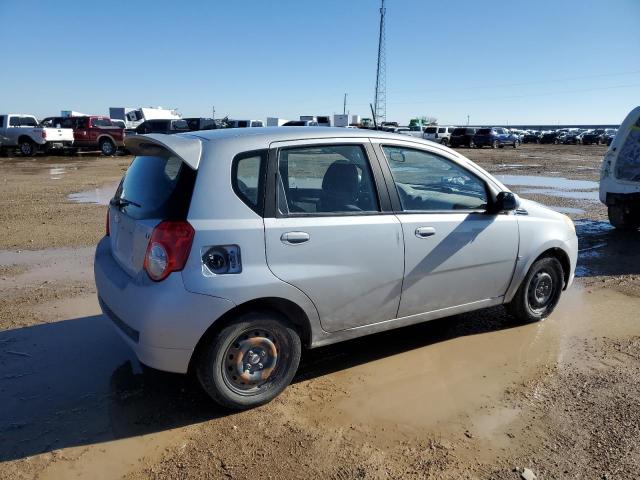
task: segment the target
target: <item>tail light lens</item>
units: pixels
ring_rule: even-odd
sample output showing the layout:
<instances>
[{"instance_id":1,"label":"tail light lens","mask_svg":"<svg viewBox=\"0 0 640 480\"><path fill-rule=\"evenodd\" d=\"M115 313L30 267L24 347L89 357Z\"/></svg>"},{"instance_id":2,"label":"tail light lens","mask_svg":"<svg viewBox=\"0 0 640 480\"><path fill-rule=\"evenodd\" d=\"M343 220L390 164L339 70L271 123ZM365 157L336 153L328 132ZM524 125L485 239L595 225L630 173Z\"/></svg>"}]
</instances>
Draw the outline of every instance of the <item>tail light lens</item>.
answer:
<instances>
[{"instance_id":1,"label":"tail light lens","mask_svg":"<svg viewBox=\"0 0 640 480\"><path fill-rule=\"evenodd\" d=\"M47 135L47 133L45 129L43 129L41 133L42 138L45 139L46 139Z\"/></svg>"},{"instance_id":2,"label":"tail light lens","mask_svg":"<svg viewBox=\"0 0 640 480\"><path fill-rule=\"evenodd\" d=\"M183 269L189 255L195 233L191 225L185 221L162 221L153 231L147 249L144 262L144 268L151 279L155 281L160 281L167 277L171 272L178 271Z\"/></svg>"},{"instance_id":3,"label":"tail light lens","mask_svg":"<svg viewBox=\"0 0 640 480\"><path fill-rule=\"evenodd\" d=\"M110 236L110 212L108 207L106 212L105 231L105 236Z\"/></svg>"}]
</instances>

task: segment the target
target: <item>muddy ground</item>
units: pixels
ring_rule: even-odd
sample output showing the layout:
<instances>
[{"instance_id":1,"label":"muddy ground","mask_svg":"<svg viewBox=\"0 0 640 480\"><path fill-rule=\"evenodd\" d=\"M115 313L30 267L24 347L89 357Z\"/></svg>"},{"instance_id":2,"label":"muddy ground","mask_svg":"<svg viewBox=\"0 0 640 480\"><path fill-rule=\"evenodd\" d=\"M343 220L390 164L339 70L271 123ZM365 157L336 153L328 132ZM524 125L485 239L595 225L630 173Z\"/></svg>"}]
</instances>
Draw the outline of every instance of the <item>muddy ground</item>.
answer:
<instances>
[{"instance_id":1,"label":"muddy ground","mask_svg":"<svg viewBox=\"0 0 640 480\"><path fill-rule=\"evenodd\" d=\"M140 365L99 312L92 280L92 247L103 234L105 207L71 200L69 194L88 191L80 200L104 199L131 159L125 157L107 158L96 156L20 158L0 158L0 479L37 478L235 478L373 478L518 479L525 467L541 478L619 479L637 478L640 464L640 233L622 234L611 229L596 194L598 169L605 147L526 145L517 150L459 150L502 179L518 193L568 213L576 222L581 245L577 281L550 319L535 325L513 325L500 307L453 317L306 352L294 384L271 404L242 414L223 411L210 403L191 378L154 371Z\"/></svg>"}]
</instances>

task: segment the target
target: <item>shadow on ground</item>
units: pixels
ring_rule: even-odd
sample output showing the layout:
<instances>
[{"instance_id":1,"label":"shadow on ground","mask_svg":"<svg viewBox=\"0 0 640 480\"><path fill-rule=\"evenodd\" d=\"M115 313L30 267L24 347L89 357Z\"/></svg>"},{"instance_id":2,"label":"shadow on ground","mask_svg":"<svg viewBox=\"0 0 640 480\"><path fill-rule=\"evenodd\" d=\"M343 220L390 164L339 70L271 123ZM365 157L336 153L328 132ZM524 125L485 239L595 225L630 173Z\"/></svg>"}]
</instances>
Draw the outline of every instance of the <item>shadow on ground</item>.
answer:
<instances>
[{"instance_id":1,"label":"shadow on ground","mask_svg":"<svg viewBox=\"0 0 640 480\"><path fill-rule=\"evenodd\" d=\"M161 372L142 367L103 316L92 316L0 332L0 403L2 410L0 421L0 461L12 460L67 447L92 444L180 427L235 413L220 409L209 400L191 377ZM478 334L510 327L509 319L501 307L404 328L309 351L305 354L295 381L302 381L371 361L460 336Z\"/></svg>"}]
</instances>

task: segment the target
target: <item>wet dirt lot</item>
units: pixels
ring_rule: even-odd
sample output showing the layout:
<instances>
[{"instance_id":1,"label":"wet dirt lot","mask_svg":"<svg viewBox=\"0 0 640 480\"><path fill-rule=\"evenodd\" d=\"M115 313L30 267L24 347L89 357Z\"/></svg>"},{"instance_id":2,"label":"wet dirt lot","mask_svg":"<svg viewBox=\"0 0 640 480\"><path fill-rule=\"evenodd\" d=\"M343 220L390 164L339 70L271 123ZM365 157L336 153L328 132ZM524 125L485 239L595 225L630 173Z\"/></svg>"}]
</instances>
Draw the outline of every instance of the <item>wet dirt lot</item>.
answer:
<instances>
[{"instance_id":1,"label":"wet dirt lot","mask_svg":"<svg viewBox=\"0 0 640 480\"><path fill-rule=\"evenodd\" d=\"M232 413L213 406L189 377L153 371L139 364L99 312L92 280L92 246L103 235L105 207L88 202L104 203L131 159L98 157L2 158L0 217L0 478L337 478L484 478L517 479L525 466L541 478L634 478L640 466L640 233L622 234L609 227L605 208L597 202L598 169L604 146L525 146L516 150L460 150L519 193L569 214L575 220L581 243L577 281L550 319L536 325L513 325L500 307L453 317L306 352L294 384L272 403L250 412Z\"/></svg>"}]
</instances>

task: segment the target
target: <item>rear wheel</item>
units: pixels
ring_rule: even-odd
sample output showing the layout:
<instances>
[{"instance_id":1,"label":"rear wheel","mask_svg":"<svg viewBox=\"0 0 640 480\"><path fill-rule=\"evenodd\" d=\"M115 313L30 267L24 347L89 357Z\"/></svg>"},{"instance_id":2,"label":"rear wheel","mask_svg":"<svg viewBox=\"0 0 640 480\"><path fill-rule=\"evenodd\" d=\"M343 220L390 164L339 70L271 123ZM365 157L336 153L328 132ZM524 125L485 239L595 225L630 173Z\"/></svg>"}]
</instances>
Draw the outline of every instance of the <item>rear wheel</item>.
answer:
<instances>
[{"instance_id":1,"label":"rear wheel","mask_svg":"<svg viewBox=\"0 0 640 480\"><path fill-rule=\"evenodd\" d=\"M558 303L564 283L562 265L555 257L543 257L534 262L511 302L506 305L507 311L520 322L527 323L539 321L550 315Z\"/></svg>"},{"instance_id":2,"label":"rear wheel","mask_svg":"<svg viewBox=\"0 0 640 480\"><path fill-rule=\"evenodd\" d=\"M34 142L29 139L24 139L20 141L19 146L20 153L25 156L31 156L35 155L36 151L36 147L34 143Z\"/></svg>"},{"instance_id":3,"label":"rear wheel","mask_svg":"<svg viewBox=\"0 0 640 480\"><path fill-rule=\"evenodd\" d=\"M234 322L225 327L208 339L197 359L196 372L199 382L212 399L222 406L234 409L244 409L251 408L267 403L277 396L289 385L297 370L301 354L301 338L284 317L272 312L254 312L242 315Z\"/></svg>"},{"instance_id":4,"label":"rear wheel","mask_svg":"<svg viewBox=\"0 0 640 480\"><path fill-rule=\"evenodd\" d=\"M496 140L494 140L491 145L493 149L495 149L499 147L500 145L498 141Z\"/></svg>"},{"instance_id":5,"label":"rear wheel","mask_svg":"<svg viewBox=\"0 0 640 480\"><path fill-rule=\"evenodd\" d=\"M441 142L442 145L447 146L448 146L449 143L447 139L445 138L443 138Z\"/></svg>"},{"instance_id":6,"label":"rear wheel","mask_svg":"<svg viewBox=\"0 0 640 480\"><path fill-rule=\"evenodd\" d=\"M631 207L624 205L610 205L608 208L608 217L611 225L620 230L634 230L640 227L640 209L632 209Z\"/></svg>"},{"instance_id":7,"label":"rear wheel","mask_svg":"<svg viewBox=\"0 0 640 480\"><path fill-rule=\"evenodd\" d=\"M474 148L475 146L475 144L473 140L470 140L468 146L468 148Z\"/></svg>"},{"instance_id":8,"label":"rear wheel","mask_svg":"<svg viewBox=\"0 0 640 480\"><path fill-rule=\"evenodd\" d=\"M116 150L114 143L109 139L102 139L99 144L100 150L103 155L107 156L111 156L115 154Z\"/></svg>"}]
</instances>

